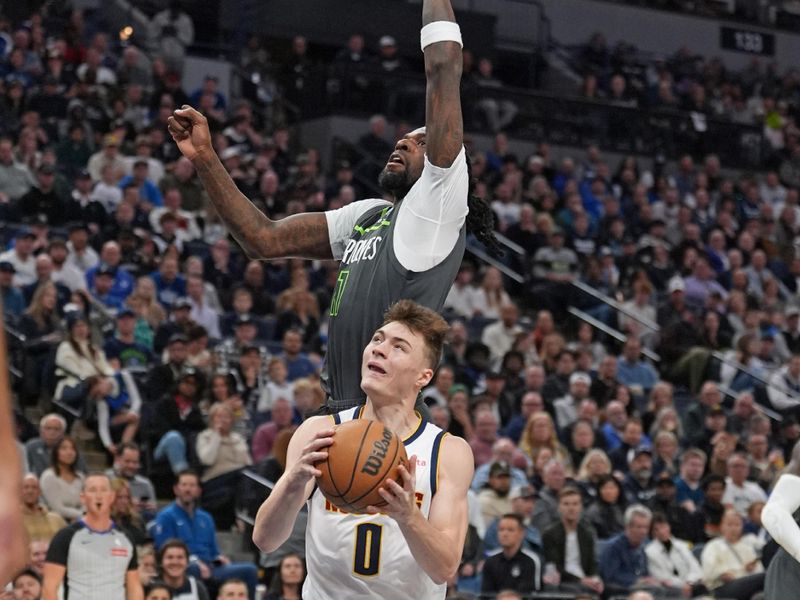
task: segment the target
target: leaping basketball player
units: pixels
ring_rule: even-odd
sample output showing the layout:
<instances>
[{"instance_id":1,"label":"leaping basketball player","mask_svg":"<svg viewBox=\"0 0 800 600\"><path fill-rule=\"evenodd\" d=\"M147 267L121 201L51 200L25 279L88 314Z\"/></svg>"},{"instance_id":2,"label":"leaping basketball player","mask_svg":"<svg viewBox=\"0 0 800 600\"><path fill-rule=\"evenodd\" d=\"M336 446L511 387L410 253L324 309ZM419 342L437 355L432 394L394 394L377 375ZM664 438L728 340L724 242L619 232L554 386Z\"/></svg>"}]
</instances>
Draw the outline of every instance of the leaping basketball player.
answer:
<instances>
[{"instance_id":1,"label":"leaping basketball player","mask_svg":"<svg viewBox=\"0 0 800 600\"><path fill-rule=\"evenodd\" d=\"M464 146L460 91L462 64L461 35L449 0L424 0L421 37L427 78L426 105L426 126L413 131L398 141L379 178L380 186L395 202L378 199L362 200L333 211L296 214L281 220L272 220L257 209L238 189L213 150L206 117L186 106L169 118L169 131L183 154L191 160L218 214L251 258L262 259L289 257L341 260L340 269L329 312L328 349L322 378L330 413L363 404L365 396L360 386L359 354L380 322L386 307L405 297L440 312L463 257L466 233L473 233L492 248L498 244L493 234L493 212L486 201L469 194L469 174ZM424 411L424 403L420 403L417 410Z\"/></svg>"},{"instance_id":2,"label":"leaping basketball player","mask_svg":"<svg viewBox=\"0 0 800 600\"><path fill-rule=\"evenodd\" d=\"M428 600L445 598L447 580L454 576L459 565L467 528L467 493L473 474L473 455L464 439L447 435L413 409L418 392L429 382L437 366L448 327L440 315L409 300L401 300L387 311L383 323L362 353L361 385L368 398L366 404L331 416L316 416L302 423L292 438L288 449L286 470L257 514L253 540L265 553L275 550L288 538L295 520L304 503L309 502L306 547L308 574L301 596L315 600L338 600L344 598L367 598ZM314 485L320 471L313 465L327 457L326 449L333 441L332 424L358 418L378 420L401 437L409 457L409 469L399 466L402 481L388 481L379 493L388 504L381 514L372 506L366 514L346 514L335 509Z\"/></svg>"},{"instance_id":3,"label":"leaping basketball player","mask_svg":"<svg viewBox=\"0 0 800 600\"><path fill-rule=\"evenodd\" d=\"M767 531L780 546L768 566L765 582L765 600L783 600L794 597L800 587L800 529L794 515L800 507L800 442L793 447L791 459L774 487L762 512L762 524Z\"/></svg>"}]
</instances>

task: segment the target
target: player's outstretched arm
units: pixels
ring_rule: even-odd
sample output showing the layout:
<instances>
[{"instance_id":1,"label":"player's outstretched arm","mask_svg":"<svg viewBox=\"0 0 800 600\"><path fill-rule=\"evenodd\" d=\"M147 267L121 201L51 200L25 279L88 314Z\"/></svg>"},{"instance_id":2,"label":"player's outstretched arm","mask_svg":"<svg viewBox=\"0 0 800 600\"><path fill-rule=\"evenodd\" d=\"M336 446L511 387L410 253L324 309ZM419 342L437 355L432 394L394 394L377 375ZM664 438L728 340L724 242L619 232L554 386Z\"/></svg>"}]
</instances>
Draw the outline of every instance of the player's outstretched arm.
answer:
<instances>
[{"instance_id":1,"label":"player's outstretched arm","mask_svg":"<svg viewBox=\"0 0 800 600\"><path fill-rule=\"evenodd\" d=\"M460 82L462 71L462 47L458 41L453 41L446 29L441 29L441 23L446 22L455 24L455 18L450 0L424 0L422 17L423 33L423 44L426 31L433 33L432 39L450 38L444 41L436 41L424 47L425 68L427 81L426 98L426 151L429 161L434 165L446 168L450 167L461 151L463 143L463 124L460 97ZM432 29L425 27L431 24Z\"/></svg>"},{"instance_id":2,"label":"player's outstretched arm","mask_svg":"<svg viewBox=\"0 0 800 600\"><path fill-rule=\"evenodd\" d=\"M329 416L310 418L300 426L291 438L287 453L286 469L269 496L259 509L256 517L253 534L253 542L264 552L272 552L283 544L291 533L296 517L313 490L315 478L322 474L313 464L327 458L327 449L333 441L333 421Z\"/></svg>"},{"instance_id":3,"label":"player's outstretched arm","mask_svg":"<svg viewBox=\"0 0 800 600\"><path fill-rule=\"evenodd\" d=\"M792 515L800 506L800 477L788 473L780 476L762 512L762 524L768 532L795 560L800 561L800 528Z\"/></svg>"},{"instance_id":4,"label":"player's outstretched arm","mask_svg":"<svg viewBox=\"0 0 800 600\"><path fill-rule=\"evenodd\" d=\"M306 213L294 215L280 220L271 220L241 193L221 162L212 146L211 137L206 118L194 108L185 105L168 119L168 129L182 153L192 162L216 210L249 257L256 259L295 257L315 259L328 259L332 258L326 217L324 213Z\"/></svg>"},{"instance_id":5,"label":"player's outstretched arm","mask_svg":"<svg viewBox=\"0 0 800 600\"><path fill-rule=\"evenodd\" d=\"M389 503L389 507L382 510L397 521L416 561L435 583L440 584L447 582L456 574L461 559L468 523L467 493L474 473L474 459L469 445L461 438L448 435L443 439L440 452L437 490L432 500L428 518L424 517L417 507L414 492L415 467L412 462L411 473L400 467L405 483L402 488L395 482L389 483L381 494Z\"/></svg>"}]
</instances>

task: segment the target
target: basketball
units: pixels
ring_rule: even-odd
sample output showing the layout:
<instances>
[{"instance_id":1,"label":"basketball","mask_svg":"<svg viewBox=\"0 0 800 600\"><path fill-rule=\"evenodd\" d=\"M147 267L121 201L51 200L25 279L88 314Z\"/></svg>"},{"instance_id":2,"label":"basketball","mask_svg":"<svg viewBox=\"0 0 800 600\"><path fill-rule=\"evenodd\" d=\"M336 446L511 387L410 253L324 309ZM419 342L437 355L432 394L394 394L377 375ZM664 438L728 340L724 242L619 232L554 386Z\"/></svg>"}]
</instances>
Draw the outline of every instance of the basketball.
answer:
<instances>
[{"instance_id":1,"label":"basketball","mask_svg":"<svg viewBox=\"0 0 800 600\"><path fill-rule=\"evenodd\" d=\"M386 479L390 478L403 485L397 468L401 463L408 469L408 461L404 445L398 436L378 421L357 419L336 426L332 444L328 449L328 459L315 465L322 473L317 480L318 486L327 499L340 510L350 513L364 513L370 504L379 509L387 504L378 491Z\"/></svg>"}]
</instances>

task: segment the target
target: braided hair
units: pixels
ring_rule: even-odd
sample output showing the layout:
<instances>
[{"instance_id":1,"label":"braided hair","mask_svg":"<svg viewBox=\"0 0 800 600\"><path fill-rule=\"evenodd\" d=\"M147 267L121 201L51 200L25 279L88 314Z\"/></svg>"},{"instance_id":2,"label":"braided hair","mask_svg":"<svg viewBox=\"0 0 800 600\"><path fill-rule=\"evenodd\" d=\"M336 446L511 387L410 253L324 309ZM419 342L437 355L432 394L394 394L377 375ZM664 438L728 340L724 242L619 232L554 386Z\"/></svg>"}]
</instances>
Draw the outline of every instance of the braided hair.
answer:
<instances>
[{"instance_id":1,"label":"braided hair","mask_svg":"<svg viewBox=\"0 0 800 600\"><path fill-rule=\"evenodd\" d=\"M469 182L468 195L468 214L466 218L466 227L467 233L472 234L483 244L492 256L500 258L504 253L494 233L495 225L495 215L489 203L484 199L474 195L475 181L472 175L472 161L467 153L466 158Z\"/></svg>"}]
</instances>

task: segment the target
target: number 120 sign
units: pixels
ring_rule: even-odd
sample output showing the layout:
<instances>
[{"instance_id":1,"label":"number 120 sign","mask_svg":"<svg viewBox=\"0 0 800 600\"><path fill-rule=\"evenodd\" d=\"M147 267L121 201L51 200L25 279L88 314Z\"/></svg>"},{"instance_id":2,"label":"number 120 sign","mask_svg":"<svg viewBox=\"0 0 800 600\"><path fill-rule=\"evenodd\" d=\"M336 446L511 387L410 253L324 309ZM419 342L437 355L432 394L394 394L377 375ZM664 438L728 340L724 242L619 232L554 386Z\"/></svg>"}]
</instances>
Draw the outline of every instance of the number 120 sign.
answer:
<instances>
[{"instance_id":1,"label":"number 120 sign","mask_svg":"<svg viewBox=\"0 0 800 600\"><path fill-rule=\"evenodd\" d=\"M720 44L722 49L751 54L767 56L774 56L775 52L775 38L774 34L764 33L757 31L741 29L733 27L723 26L720 29Z\"/></svg>"}]
</instances>

